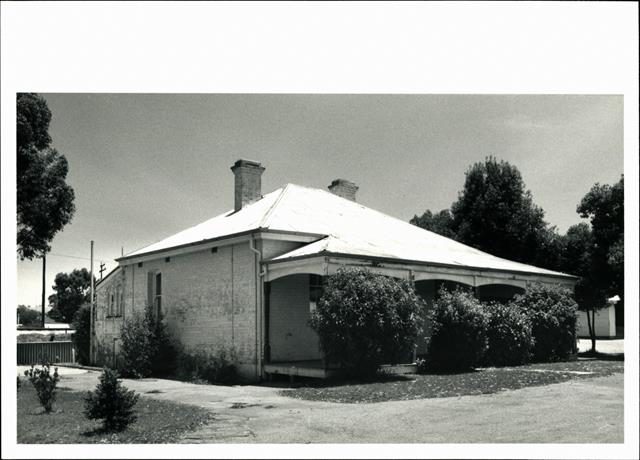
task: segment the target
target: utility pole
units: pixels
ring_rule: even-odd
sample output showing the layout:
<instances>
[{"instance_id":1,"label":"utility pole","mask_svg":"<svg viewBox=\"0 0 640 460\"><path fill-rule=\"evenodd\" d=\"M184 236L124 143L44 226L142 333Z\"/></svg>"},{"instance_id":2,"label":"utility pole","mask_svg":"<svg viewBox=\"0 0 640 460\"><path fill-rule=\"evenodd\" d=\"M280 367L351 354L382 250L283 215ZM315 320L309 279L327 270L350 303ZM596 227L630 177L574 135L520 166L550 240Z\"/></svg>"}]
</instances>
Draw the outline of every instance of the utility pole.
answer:
<instances>
[{"instance_id":1,"label":"utility pole","mask_svg":"<svg viewBox=\"0 0 640 460\"><path fill-rule=\"evenodd\" d=\"M90 246L90 312L91 316L90 325L90 364L93 364L94 338L94 286L93 265L94 243L91 239Z\"/></svg>"},{"instance_id":2,"label":"utility pole","mask_svg":"<svg viewBox=\"0 0 640 460\"><path fill-rule=\"evenodd\" d=\"M42 258L43 262L42 273L42 290L41 299L42 303L41 310L41 326L43 330L45 327L45 286L46 280L45 282L46 274L46 253L44 253Z\"/></svg>"}]
</instances>

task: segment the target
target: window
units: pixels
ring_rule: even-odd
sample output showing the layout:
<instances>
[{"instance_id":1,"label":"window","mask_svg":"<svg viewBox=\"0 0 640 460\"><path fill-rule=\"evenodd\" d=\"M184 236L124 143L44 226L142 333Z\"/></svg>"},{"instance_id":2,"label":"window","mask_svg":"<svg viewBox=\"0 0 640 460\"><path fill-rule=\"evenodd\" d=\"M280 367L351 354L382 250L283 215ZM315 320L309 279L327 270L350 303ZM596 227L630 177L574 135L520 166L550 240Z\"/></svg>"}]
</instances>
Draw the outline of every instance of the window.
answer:
<instances>
[{"instance_id":1,"label":"window","mask_svg":"<svg viewBox=\"0 0 640 460\"><path fill-rule=\"evenodd\" d=\"M110 290L109 293L109 297L108 314L106 315L110 316L113 316L114 314L114 307L115 299L113 291Z\"/></svg>"},{"instance_id":2,"label":"window","mask_svg":"<svg viewBox=\"0 0 640 460\"><path fill-rule=\"evenodd\" d=\"M117 303L116 314L117 316L121 316L123 315L124 305L124 290L121 285L120 287L119 285L117 292L118 292L118 299Z\"/></svg>"},{"instance_id":3,"label":"window","mask_svg":"<svg viewBox=\"0 0 640 460\"><path fill-rule=\"evenodd\" d=\"M148 272L147 287L147 299L148 305L152 306L156 315L162 312L161 308L162 298L162 273L155 271Z\"/></svg>"},{"instance_id":4,"label":"window","mask_svg":"<svg viewBox=\"0 0 640 460\"><path fill-rule=\"evenodd\" d=\"M322 295L323 287L323 277L318 275L313 275L309 275L309 291L310 309L310 313L314 312L318 301Z\"/></svg>"}]
</instances>

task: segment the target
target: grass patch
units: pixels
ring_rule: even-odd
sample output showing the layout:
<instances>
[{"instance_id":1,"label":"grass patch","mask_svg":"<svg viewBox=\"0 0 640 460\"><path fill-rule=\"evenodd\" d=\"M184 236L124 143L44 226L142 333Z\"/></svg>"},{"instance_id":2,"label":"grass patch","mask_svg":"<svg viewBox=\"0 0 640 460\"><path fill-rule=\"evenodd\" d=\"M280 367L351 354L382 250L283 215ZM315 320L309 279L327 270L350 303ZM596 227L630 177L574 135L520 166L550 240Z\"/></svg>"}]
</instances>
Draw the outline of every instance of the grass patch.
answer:
<instances>
[{"instance_id":1,"label":"grass patch","mask_svg":"<svg viewBox=\"0 0 640 460\"><path fill-rule=\"evenodd\" d=\"M406 400L462 396L467 395L492 394L501 391L559 383L574 379L580 379L605 376L623 372L623 363L614 361L580 360L571 362L542 363L525 366L483 369L471 372L447 374L430 374L405 376L390 380L363 383L350 381L336 382L324 381L310 382L304 387L280 391L281 395L294 398L309 400L344 403L379 402L397 400Z\"/></svg>"},{"instance_id":2,"label":"grass patch","mask_svg":"<svg viewBox=\"0 0 640 460\"><path fill-rule=\"evenodd\" d=\"M122 443L169 443L177 441L183 433L194 430L214 419L212 413L206 409L170 402L141 397L136 406L138 419L125 431L118 433L109 433L102 431L100 422L87 420L83 414L85 393L59 390L52 414L47 415L40 412L35 391L30 384L26 384L18 391L17 410L17 442L26 444L39 443L51 444Z\"/></svg>"}]
</instances>

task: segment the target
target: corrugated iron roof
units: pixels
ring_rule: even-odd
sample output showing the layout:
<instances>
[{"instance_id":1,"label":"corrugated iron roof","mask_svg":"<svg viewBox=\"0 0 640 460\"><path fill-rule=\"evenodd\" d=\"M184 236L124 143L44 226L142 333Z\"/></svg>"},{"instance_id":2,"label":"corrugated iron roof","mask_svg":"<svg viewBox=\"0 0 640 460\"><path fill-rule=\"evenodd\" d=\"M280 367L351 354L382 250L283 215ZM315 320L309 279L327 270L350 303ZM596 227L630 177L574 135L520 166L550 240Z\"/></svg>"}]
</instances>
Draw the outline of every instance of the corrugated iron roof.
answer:
<instances>
[{"instance_id":1,"label":"corrugated iron roof","mask_svg":"<svg viewBox=\"0 0 640 460\"><path fill-rule=\"evenodd\" d=\"M326 253L405 260L418 262L532 273L546 275L571 277L565 274L511 261L491 255L382 213L358 203L337 196L325 190L288 184L236 212L229 211L202 223L128 255L130 257L253 230L260 229L326 235L321 239L273 259L277 261Z\"/></svg>"}]
</instances>

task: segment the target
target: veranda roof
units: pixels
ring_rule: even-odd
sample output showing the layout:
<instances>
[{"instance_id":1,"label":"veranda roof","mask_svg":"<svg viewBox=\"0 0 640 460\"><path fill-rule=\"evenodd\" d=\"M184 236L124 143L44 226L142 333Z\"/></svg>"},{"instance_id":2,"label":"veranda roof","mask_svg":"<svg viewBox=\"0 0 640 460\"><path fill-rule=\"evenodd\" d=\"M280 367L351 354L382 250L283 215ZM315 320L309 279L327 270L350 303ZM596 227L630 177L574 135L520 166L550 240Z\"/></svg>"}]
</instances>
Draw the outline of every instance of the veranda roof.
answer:
<instances>
[{"instance_id":1,"label":"veranda roof","mask_svg":"<svg viewBox=\"0 0 640 460\"><path fill-rule=\"evenodd\" d=\"M382 213L358 203L340 197L324 190L288 184L236 212L230 211L127 255L124 259L240 233L258 230L296 232L318 235L318 240L275 258L273 262L326 254L372 257L422 263L529 273L574 278L570 275L508 260L491 255Z\"/></svg>"}]
</instances>

